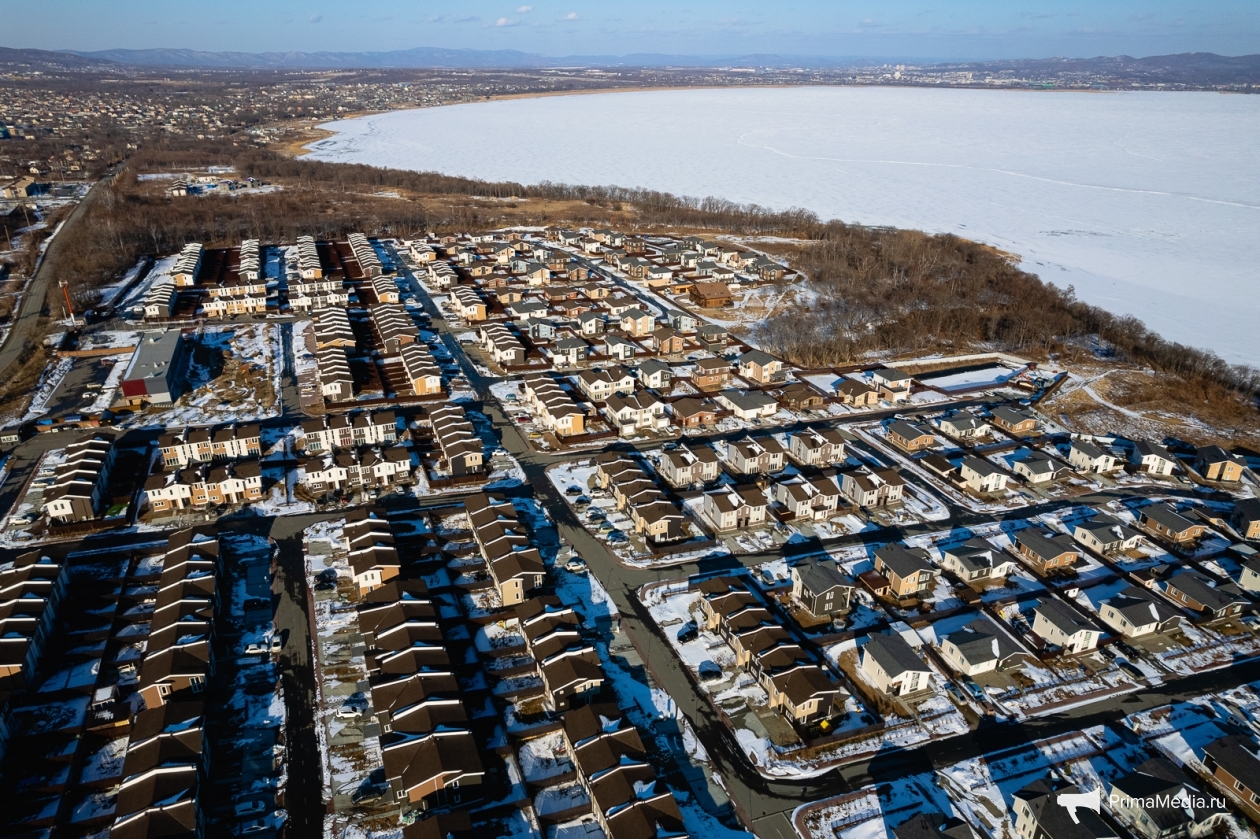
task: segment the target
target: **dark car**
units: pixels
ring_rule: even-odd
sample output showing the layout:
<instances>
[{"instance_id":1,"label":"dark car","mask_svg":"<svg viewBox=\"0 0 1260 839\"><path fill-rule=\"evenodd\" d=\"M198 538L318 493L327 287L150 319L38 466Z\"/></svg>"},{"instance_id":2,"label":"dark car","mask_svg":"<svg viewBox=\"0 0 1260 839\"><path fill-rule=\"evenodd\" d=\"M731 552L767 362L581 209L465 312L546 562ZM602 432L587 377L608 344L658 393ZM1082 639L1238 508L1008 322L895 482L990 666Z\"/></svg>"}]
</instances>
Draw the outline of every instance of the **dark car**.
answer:
<instances>
[{"instance_id":1,"label":"dark car","mask_svg":"<svg viewBox=\"0 0 1260 839\"><path fill-rule=\"evenodd\" d=\"M677 634L677 640L681 643L687 643L698 638L699 632L697 624L693 621L684 624Z\"/></svg>"}]
</instances>

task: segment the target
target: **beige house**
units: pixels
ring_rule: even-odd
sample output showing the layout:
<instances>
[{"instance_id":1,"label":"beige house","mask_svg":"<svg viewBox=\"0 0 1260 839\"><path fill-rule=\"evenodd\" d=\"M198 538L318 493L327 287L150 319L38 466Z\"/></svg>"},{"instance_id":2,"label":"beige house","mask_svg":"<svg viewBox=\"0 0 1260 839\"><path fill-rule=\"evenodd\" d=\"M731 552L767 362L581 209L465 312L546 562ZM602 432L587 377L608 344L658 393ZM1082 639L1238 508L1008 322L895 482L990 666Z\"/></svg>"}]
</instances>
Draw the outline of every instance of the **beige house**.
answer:
<instances>
[{"instance_id":1,"label":"beige house","mask_svg":"<svg viewBox=\"0 0 1260 839\"><path fill-rule=\"evenodd\" d=\"M932 688L933 671L919 657L898 632L871 633L861 653L860 669L865 678L883 692L895 696L912 695Z\"/></svg>"}]
</instances>

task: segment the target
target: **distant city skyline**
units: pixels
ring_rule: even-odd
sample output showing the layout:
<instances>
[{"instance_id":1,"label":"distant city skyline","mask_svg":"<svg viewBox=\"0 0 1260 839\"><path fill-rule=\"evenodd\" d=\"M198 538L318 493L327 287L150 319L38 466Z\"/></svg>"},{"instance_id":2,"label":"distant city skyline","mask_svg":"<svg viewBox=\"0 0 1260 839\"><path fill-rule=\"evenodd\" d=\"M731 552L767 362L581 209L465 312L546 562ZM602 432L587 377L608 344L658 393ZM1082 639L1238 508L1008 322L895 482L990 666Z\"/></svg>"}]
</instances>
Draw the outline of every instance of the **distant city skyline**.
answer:
<instances>
[{"instance_id":1,"label":"distant city skyline","mask_svg":"<svg viewBox=\"0 0 1260 839\"><path fill-rule=\"evenodd\" d=\"M798 0L772 4L738 0L642 0L632 5L573 0L474 0L462 3L367 0L352 4L330 0L195 3L184 0L132 0L125 5L88 0L45 0L8 9L3 46L89 51L110 49L182 48L215 51L382 51L418 47L510 49L553 56L658 53L689 55L774 54L937 61L1212 52L1231 55L1260 53L1260 6L1252 0L1216 0L1208 5L1178 0L1060 0L1051 4L1029 0L926 0L891 4L874 0Z\"/></svg>"}]
</instances>

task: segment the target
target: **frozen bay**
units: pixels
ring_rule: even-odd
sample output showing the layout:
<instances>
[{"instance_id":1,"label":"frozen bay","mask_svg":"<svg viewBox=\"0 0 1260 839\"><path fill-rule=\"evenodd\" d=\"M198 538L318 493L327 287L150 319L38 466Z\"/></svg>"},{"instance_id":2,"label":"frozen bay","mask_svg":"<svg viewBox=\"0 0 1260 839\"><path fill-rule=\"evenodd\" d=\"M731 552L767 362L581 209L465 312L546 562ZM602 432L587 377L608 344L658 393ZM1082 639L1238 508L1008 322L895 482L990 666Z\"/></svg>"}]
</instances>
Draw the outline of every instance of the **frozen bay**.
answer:
<instances>
[{"instance_id":1,"label":"frozen bay","mask_svg":"<svg viewBox=\"0 0 1260 839\"><path fill-rule=\"evenodd\" d=\"M803 207L843 221L956 233L1020 255L1028 270L1114 312L1134 314L1170 340L1213 349L1228 361L1260 364L1260 274L1254 249L1260 240L1260 97L1206 93L1081 93L860 87L656 91L518 99L386 113L327 124L335 134L310 146L314 158L532 183L541 181L636 186L696 196L712 195L774 208Z\"/></svg>"}]
</instances>

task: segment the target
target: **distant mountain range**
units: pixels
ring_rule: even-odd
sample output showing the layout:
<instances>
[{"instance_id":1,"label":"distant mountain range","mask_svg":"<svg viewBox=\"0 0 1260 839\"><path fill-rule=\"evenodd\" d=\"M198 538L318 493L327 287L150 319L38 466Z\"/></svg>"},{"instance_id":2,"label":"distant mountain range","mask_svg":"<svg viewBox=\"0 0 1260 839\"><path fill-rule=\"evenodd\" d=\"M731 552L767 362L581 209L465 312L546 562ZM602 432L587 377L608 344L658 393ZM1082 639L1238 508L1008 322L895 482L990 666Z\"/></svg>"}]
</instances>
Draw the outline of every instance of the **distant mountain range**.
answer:
<instances>
[{"instance_id":1,"label":"distant mountain range","mask_svg":"<svg viewBox=\"0 0 1260 839\"><path fill-rule=\"evenodd\" d=\"M90 52L68 51L64 53L23 50L13 52L36 53L46 61L51 56L64 55L82 60L136 66L148 66L259 69L316 69L531 68L586 66L658 67L663 66L703 67L724 66L792 67L840 67L869 63L869 59L843 59L821 56L784 56L767 54L706 56L641 53L618 56L600 55L579 55L556 57L513 50L485 50L418 47L412 49L377 52L212 52L183 49L107 50ZM0 48L0 63L4 62L4 50Z\"/></svg>"},{"instance_id":2,"label":"distant mountain range","mask_svg":"<svg viewBox=\"0 0 1260 839\"><path fill-rule=\"evenodd\" d=\"M1135 58L1131 56L1005 60L968 63L940 63L931 65L900 59L852 58L758 54L705 56L640 53L619 56L597 55L550 56L513 50L484 50L420 47L404 50L369 52L216 52L181 49L106 50L89 52L0 48L0 67L64 70L85 70L132 67L247 69L420 69L428 68L489 69L568 67L741 67L841 69L897 62L943 70L957 69L991 73L1010 72L1025 76L1052 77L1079 74L1122 77L1183 84L1236 84L1260 82L1260 55L1224 56L1211 53L1193 53Z\"/></svg>"}]
</instances>

